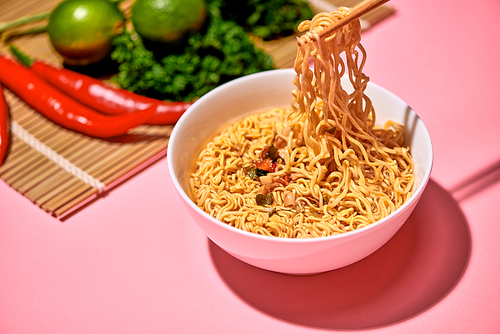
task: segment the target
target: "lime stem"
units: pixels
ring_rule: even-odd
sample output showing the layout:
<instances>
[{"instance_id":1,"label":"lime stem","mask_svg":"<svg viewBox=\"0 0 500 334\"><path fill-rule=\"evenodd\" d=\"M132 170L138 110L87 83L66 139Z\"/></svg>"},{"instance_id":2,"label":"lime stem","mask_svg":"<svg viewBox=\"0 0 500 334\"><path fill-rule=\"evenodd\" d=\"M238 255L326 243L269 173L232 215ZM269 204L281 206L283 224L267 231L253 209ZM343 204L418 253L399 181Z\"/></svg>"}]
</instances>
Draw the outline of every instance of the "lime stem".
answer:
<instances>
[{"instance_id":1,"label":"lime stem","mask_svg":"<svg viewBox=\"0 0 500 334\"><path fill-rule=\"evenodd\" d=\"M10 52L22 63L29 68L35 60L24 53L19 49L13 45L11 43L9 46Z\"/></svg>"},{"instance_id":2,"label":"lime stem","mask_svg":"<svg viewBox=\"0 0 500 334\"><path fill-rule=\"evenodd\" d=\"M7 41L8 41L16 37L27 35L35 34L48 31L47 30L47 25L43 26L30 29L15 31L7 35L4 40Z\"/></svg>"},{"instance_id":3,"label":"lime stem","mask_svg":"<svg viewBox=\"0 0 500 334\"><path fill-rule=\"evenodd\" d=\"M49 17L50 13L51 12L41 12L43 13L32 14L8 21L0 22L0 34L4 32L5 30L22 25L28 23L37 21L45 19Z\"/></svg>"}]
</instances>

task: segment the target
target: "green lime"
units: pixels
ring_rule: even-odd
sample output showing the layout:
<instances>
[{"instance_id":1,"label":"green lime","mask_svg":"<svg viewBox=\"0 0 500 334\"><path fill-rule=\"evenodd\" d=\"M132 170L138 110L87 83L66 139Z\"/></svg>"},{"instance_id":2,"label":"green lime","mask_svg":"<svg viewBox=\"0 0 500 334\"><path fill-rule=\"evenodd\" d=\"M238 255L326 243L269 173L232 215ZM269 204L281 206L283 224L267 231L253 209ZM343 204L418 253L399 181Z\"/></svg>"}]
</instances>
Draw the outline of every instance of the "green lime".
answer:
<instances>
[{"instance_id":1,"label":"green lime","mask_svg":"<svg viewBox=\"0 0 500 334\"><path fill-rule=\"evenodd\" d=\"M106 0L64 0L56 6L49 17L48 30L49 37L54 48L64 59L65 63L71 65L86 65L98 62L107 56L110 52L112 48L112 40L113 36L121 32L124 25L124 16L121 10L114 4Z\"/></svg>"},{"instance_id":2,"label":"green lime","mask_svg":"<svg viewBox=\"0 0 500 334\"><path fill-rule=\"evenodd\" d=\"M154 42L165 42L167 43L179 41L186 33L200 29L205 21L206 15L206 8L204 0L136 0L132 6L131 11L131 20L137 33L144 38Z\"/></svg>"}]
</instances>

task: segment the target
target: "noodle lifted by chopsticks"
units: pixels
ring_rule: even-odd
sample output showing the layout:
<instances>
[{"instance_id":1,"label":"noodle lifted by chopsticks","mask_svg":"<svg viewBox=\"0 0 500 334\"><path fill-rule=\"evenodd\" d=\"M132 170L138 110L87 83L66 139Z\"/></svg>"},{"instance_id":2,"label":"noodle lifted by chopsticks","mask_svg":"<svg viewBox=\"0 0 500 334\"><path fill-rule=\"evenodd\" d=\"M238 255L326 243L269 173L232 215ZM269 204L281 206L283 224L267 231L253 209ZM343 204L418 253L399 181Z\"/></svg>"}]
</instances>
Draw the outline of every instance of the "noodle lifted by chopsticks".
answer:
<instances>
[{"instance_id":1,"label":"noodle lifted by chopsticks","mask_svg":"<svg viewBox=\"0 0 500 334\"><path fill-rule=\"evenodd\" d=\"M346 7L335 12L318 14L310 21L304 21L299 26L300 32L309 29L298 41L292 106L290 110L274 109L264 113L247 117L227 127L206 146L197 159L197 168L190 180L193 197L198 206L217 219L237 228L264 235L293 238L321 237L352 231L373 223L391 214L411 197L414 181L413 164L408 148L404 146L404 126L389 121L384 128L375 128L375 111L370 99L363 93L370 79L362 72L367 54L360 43L360 22L356 20L344 26L325 40L318 35L321 31L350 12ZM341 85L342 76L348 76L353 89L349 94ZM313 61L313 70L309 66L309 59Z\"/></svg>"}]
</instances>

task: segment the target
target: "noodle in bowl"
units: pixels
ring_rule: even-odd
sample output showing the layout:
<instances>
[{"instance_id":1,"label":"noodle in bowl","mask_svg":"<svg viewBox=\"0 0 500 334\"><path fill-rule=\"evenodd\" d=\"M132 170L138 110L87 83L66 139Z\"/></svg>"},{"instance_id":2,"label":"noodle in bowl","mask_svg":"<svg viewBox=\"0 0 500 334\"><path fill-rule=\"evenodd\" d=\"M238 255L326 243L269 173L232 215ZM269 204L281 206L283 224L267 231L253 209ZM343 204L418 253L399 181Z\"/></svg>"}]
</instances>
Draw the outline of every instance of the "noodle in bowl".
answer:
<instances>
[{"instance_id":1,"label":"noodle in bowl","mask_svg":"<svg viewBox=\"0 0 500 334\"><path fill-rule=\"evenodd\" d=\"M233 227L214 218L197 206L193 200L189 183L200 151L226 126L241 119L246 116L276 108L290 108L291 93L295 88L293 81L296 74L293 69L286 69L263 72L236 79L219 87L208 93L193 104L177 123L170 138L167 156L170 176L176 189L192 218L212 241L231 255L253 266L277 272L292 274L312 274L336 269L356 262L370 255L386 243L399 229L405 222L417 204L429 180L433 159L433 154L431 140L428 132L418 115L401 99L381 87L369 82L365 92L370 98L377 113L376 122L378 126L383 126L389 120L402 124L405 128L405 145L409 147L413 160L414 183L411 197L397 209L386 217L356 230L329 236L301 239L276 237L257 234ZM343 78L342 85L349 85L349 78Z\"/></svg>"}]
</instances>

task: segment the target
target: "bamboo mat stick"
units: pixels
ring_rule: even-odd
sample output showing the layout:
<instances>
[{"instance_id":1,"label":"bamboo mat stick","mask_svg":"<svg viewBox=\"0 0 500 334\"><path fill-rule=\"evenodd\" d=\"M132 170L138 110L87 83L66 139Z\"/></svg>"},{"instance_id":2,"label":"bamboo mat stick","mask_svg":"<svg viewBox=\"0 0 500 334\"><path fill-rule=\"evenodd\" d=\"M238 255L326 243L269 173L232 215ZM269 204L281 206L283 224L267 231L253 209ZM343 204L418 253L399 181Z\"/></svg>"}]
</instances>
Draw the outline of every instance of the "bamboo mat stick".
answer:
<instances>
[{"instance_id":1,"label":"bamboo mat stick","mask_svg":"<svg viewBox=\"0 0 500 334\"><path fill-rule=\"evenodd\" d=\"M65 132L62 132L64 136L64 140L54 143L51 147L52 150L58 154L64 156L65 158L69 158L67 151L68 152L72 150L77 150L81 147L88 145L89 141L88 137L75 136L74 134L69 134Z\"/></svg>"},{"instance_id":2,"label":"bamboo mat stick","mask_svg":"<svg viewBox=\"0 0 500 334\"><path fill-rule=\"evenodd\" d=\"M20 188L25 184L31 180L38 174L42 172L46 169L45 166L52 166L53 162L44 156L40 154L39 156L33 156L33 161L27 160L28 162L24 169L17 171L17 173L9 177L7 175L6 178L10 183L15 184Z\"/></svg>"},{"instance_id":3,"label":"bamboo mat stick","mask_svg":"<svg viewBox=\"0 0 500 334\"><path fill-rule=\"evenodd\" d=\"M9 109L16 109L20 107L25 105L23 101L20 100L12 93L5 87L3 87L4 95L6 101L9 106Z\"/></svg>"},{"instance_id":4,"label":"bamboo mat stick","mask_svg":"<svg viewBox=\"0 0 500 334\"><path fill-rule=\"evenodd\" d=\"M19 124L24 128L31 125L30 129L33 129L33 124L36 127L41 125L45 125L45 119L42 115L33 113L32 110L26 110L29 109L25 106L19 106L21 107L12 110L12 114L16 116L11 117L12 120Z\"/></svg>"},{"instance_id":5,"label":"bamboo mat stick","mask_svg":"<svg viewBox=\"0 0 500 334\"><path fill-rule=\"evenodd\" d=\"M31 151L29 155L22 157L23 161L19 161L16 166L17 167L10 170L2 176L7 180L13 183L18 182L22 182L22 176L26 174L25 172L27 168L34 164L38 164L39 161L46 161L50 159L39 153ZM30 172L34 172L31 170L30 168ZM34 177L31 174L30 177Z\"/></svg>"},{"instance_id":6,"label":"bamboo mat stick","mask_svg":"<svg viewBox=\"0 0 500 334\"><path fill-rule=\"evenodd\" d=\"M61 204L63 205L52 210L57 218L58 217L65 213L69 211L90 196L95 195L95 191L90 190L86 193L77 195L78 196ZM122 178L115 175L113 175L111 179L105 180L107 185L111 185ZM151 155L151 159L155 161L159 159L157 155ZM162 150L165 154L161 155L163 156L166 154L166 150ZM136 167L142 167L139 163Z\"/></svg>"},{"instance_id":7,"label":"bamboo mat stick","mask_svg":"<svg viewBox=\"0 0 500 334\"><path fill-rule=\"evenodd\" d=\"M96 190L92 188L80 193L75 197L74 198L66 199L63 204L54 208L51 208L50 211L51 212L57 217L63 217L64 214L71 211L73 209L79 205L90 197L96 195Z\"/></svg>"},{"instance_id":8,"label":"bamboo mat stick","mask_svg":"<svg viewBox=\"0 0 500 334\"><path fill-rule=\"evenodd\" d=\"M49 162L47 165L48 169L45 169L43 173L35 175L35 177L31 181L31 187L23 190L24 195L30 198L35 198L45 192L46 187L53 187L58 185L63 176L67 174L65 171L60 168L53 168L58 165L49 160Z\"/></svg>"},{"instance_id":9,"label":"bamboo mat stick","mask_svg":"<svg viewBox=\"0 0 500 334\"><path fill-rule=\"evenodd\" d=\"M41 203L40 205L44 210L54 211L65 205L66 203L71 202L76 198L78 198L82 192L89 192L93 194L97 193L97 189L90 186L79 180L75 182L64 189L48 200Z\"/></svg>"},{"instance_id":10,"label":"bamboo mat stick","mask_svg":"<svg viewBox=\"0 0 500 334\"><path fill-rule=\"evenodd\" d=\"M64 204L67 199L72 197L77 196L78 188L81 181L68 181L64 187L60 187L55 191L50 192L39 198L39 203L43 206L52 207L56 207ZM144 157L145 151L139 152L133 152L136 154L127 154L126 156L135 161L141 161ZM87 166L83 165L82 167L86 170L90 172L91 168ZM148 146L144 146L143 151L145 148L146 153L150 151ZM118 163L115 160L114 163ZM136 159L140 157L141 159ZM88 165L91 163L86 163Z\"/></svg>"},{"instance_id":11,"label":"bamboo mat stick","mask_svg":"<svg viewBox=\"0 0 500 334\"><path fill-rule=\"evenodd\" d=\"M43 142L51 138L56 134L61 132L60 127L50 122L40 122L40 119L33 117L29 117L23 121L17 121L18 126L22 127L26 131L39 140Z\"/></svg>"},{"instance_id":12,"label":"bamboo mat stick","mask_svg":"<svg viewBox=\"0 0 500 334\"><path fill-rule=\"evenodd\" d=\"M2 176L8 183L17 182L23 184L27 182L42 176L35 173L37 170L41 173L40 166L41 162L49 166L54 170L60 169L60 167L52 161L40 153L33 151L30 145L24 144L27 149L22 151L28 154L14 157L17 158L11 162L14 164L13 168L8 169L9 172L4 173ZM24 173L25 177L29 179L21 178L15 179L15 175L13 178L10 174L12 173L16 173L18 170L16 166L22 164L22 159L29 159L31 155L35 156L37 160L36 166L31 166L26 170L30 173ZM71 142L69 142L67 147L71 147ZM20 167L23 168L24 166Z\"/></svg>"},{"instance_id":13,"label":"bamboo mat stick","mask_svg":"<svg viewBox=\"0 0 500 334\"><path fill-rule=\"evenodd\" d=\"M60 133L60 127L55 125L51 122L44 122L40 124L40 120L34 117L28 116L25 120L21 121L17 121L18 125L41 141L45 142L45 140L49 140L53 136Z\"/></svg>"},{"instance_id":14,"label":"bamboo mat stick","mask_svg":"<svg viewBox=\"0 0 500 334\"><path fill-rule=\"evenodd\" d=\"M133 150L128 150L125 148L116 151L92 166L88 167L88 171L94 175L99 179L103 180L105 179L104 175L115 172L118 165L124 160L130 160L127 158L132 157L137 158L136 152L143 152L144 149L151 146L151 143L144 143L136 144ZM158 148L166 147L166 143L159 143ZM127 154L122 154L123 150L127 150Z\"/></svg>"},{"instance_id":15,"label":"bamboo mat stick","mask_svg":"<svg viewBox=\"0 0 500 334\"><path fill-rule=\"evenodd\" d=\"M94 175L99 179L103 179L102 175L106 172L114 171L117 165L120 163L121 159L125 159L130 156L135 156L135 152L149 146L148 144L144 143L139 146L135 146L135 150L130 150L125 147L118 149L97 163L91 166L89 166L88 171Z\"/></svg>"},{"instance_id":16,"label":"bamboo mat stick","mask_svg":"<svg viewBox=\"0 0 500 334\"><path fill-rule=\"evenodd\" d=\"M83 181L70 176L63 176L63 182L60 182L58 186L54 186L54 187L47 189L47 191L41 195L36 196L36 203L41 206L47 206L47 203L59 195L63 195L68 199L67 190L72 188L74 185L78 185L79 192L84 191L87 189L95 189L96 192L98 189L91 186Z\"/></svg>"},{"instance_id":17,"label":"bamboo mat stick","mask_svg":"<svg viewBox=\"0 0 500 334\"><path fill-rule=\"evenodd\" d=\"M21 101L23 103L15 105L14 108L11 108L13 114L12 119L18 123L22 124L37 122L38 125L42 120L47 120L44 116L39 113L36 112L28 106Z\"/></svg>"},{"instance_id":18,"label":"bamboo mat stick","mask_svg":"<svg viewBox=\"0 0 500 334\"><path fill-rule=\"evenodd\" d=\"M149 160L147 159L153 155L147 155L148 151L146 147L140 151L135 154L131 154L130 156L114 165L109 169L102 169L103 174L98 174L100 179L104 180L108 184L113 181L117 178L116 172L124 168L124 166L138 166L139 162L138 158L140 157L145 160Z\"/></svg>"},{"instance_id":19,"label":"bamboo mat stick","mask_svg":"<svg viewBox=\"0 0 500 334\"><path fill-rule=\"evenodd\" d=\"M46 145L50 147L60 141L64 137L58 127L47 125L41 127L40 130L43 133L36 133L34 134L37 139L38 139Z\"/></svg>"},{"instance_id":20,"label":"bamboo mat stick","mask_svg":"<svg viewBox=\"0 0 500 334\"><path fill-rule=\"evenodd\" d=\"M72 175L61 169L58 169L56 172L51 174L51 175L44 179L34 187L26 192L25 194L28 198L32 198L34 203L39 204L43 201L41 201L46 194L51 192L52 190L62 186L70 180L73 179Z\"/></svg>"},{"instance_id":21,"label":"bamboo mat stick","mask_svg":"<svg viewBox=\"0 0 500 334\"><path fill-rule=\"evenodd\" d=\"M79 157L77 156L72 162L90 174L94 174L91 171L91 167L96 165L96 162L106 161L106 159L115 155L120 156L122 150L118 150L114 147L95 146L87 146L85 151L79 151ZM78 182L81 181L75 178L73 182L70 175L61 175L60 177L64 180L58 185L54 185L52 188L48 186L44 187L40 187L30 195L37 198L37 203L42 204L55 196L59 193L64 192L66 188L71 187L74 182ZM129 151L125 156L131 156L130 147L123 146L122 149ZM91 155L87 154L87 150L93 151ZM82 158L86 156L88 158ZM116 164L116 161L112 162ZM63 186L59 185L63 183Z\"/></svg>"},{"instance_id":22,"label":"bamboo mat stick","mask_svg":"<svg viewBox=\"0 0 500 334\"><path fill-rule=\"evenodd\" d=\"M52 64L61 64L62 60L61 56L54 52L49 39L47 35L43 34L39 34L39 37L37 38L37 42L32 42L33 38L25 37L20 37L11 42L20 48L27 54L35 56L38 60L42 60L48 62Z\"/></svg>"},{"instance_id":23,"label":"bamboo mat stick","mask_svg":"<svg viewBox=\"0 0 500 334\"><path fill-rule=\"evenodd\" d=\"M73 197L77 196L72 189L74 189L74 184L81 184L81 180L74 178L70 180L62 187L58 187L57 191L49 192L40 198L40 203L44 204L51 201L55 198L66 198L62 202L62 204L69 199L73 198ZM82 166L83 169L89 172L88 168L93 164L87 164L87 166ZM61 199L54 206L60 206ZM90 188L90 185L85 185L86 187L89 186Z\"/></svg>"},{"instance_id":24,"label":"bamboo mat stick","mask_svg":"<svg viewBox=\"0 0 500 334\"><path fill-rule=\"evenodd\" d=\"M46 163L43 164L43 166L36 170L36 174L30 175L17 184L11 185L16 188L19 192L26 196L34 202L32 198L26 195L30 190L36 188L38 184L45 180L49 177L55 173L53 172L60 170L60 167L52 161L46 158Z\"/></svg>"},{"instance_id":25,"label":"bamboo mat stick","mask_svg":"<svg viewBox=\"0 0 500 334\"><path fill-rule=\"evenodd\" d=\"M6 5L2 4L2 9L4 13L8 13L4 17L3 15L2 20L6 21L10 21L11 20L16 19L25 15L26 6L29 5L38 6L36 7L37 9L39 5L41 0L35 1L17 0L19 1L13 1L6 4Z\"/></svg>"},{"instance_id":26,"label":"bamboo mat stick","mask_svg":"<svg viewBox=\"0 0 500 334\"><path fill-rule=\"evenodd\" d=\"M51 171L53 174L56 173L62 173L57 175L66 175L71 176L71 174L60 168L60 166L54 163L52 166ZM40 186L44 181L44 175L40 175L37 179L37 186ZM72 152L70 153L72 154L68 155L68 160L75 156L78 156L79 152ZM74 146L81 147L81 146L85 147L85 145L83 144L78 143ZM26 189L26 191L30 191L30 189ZM44 189L40 189L41 192Z\"/></svg>"},{"instance_id":27,"label":"bamboo mat stick","mask_svg":"<svg viewBox=\"0 0 500 334\"><path fill-rule=\"evenodd\" d=\"M38 153L36 156L36 161L37 162L33 163L22 172L18 174L7 177L4 179L8 182L16 185L24 194L29 188L28 184L35 182L38 182L37 178L43 178L43 174L48 170L53 169L58 165L43 155Z\"/></svg>"},{"instance_id":28,"label":"bamboo mat stick","mask_svg":"<svg viewBox=\"0 0 500 334\"><path fill-rule=\"evenodd\" d=\"M14 185L17 190L22 193L25 194L29 188L29 185L37 181L33 179L42 174L52 167L53 167L54 163L46 157L42 156L24 173L20 175L15 175L8 180Z\"/></svg>"},{"instance_id":29,"label":"bamboo mat stick","mask_svg":"<svg viewBox=\"0 0 500 334\"><path fill-rule=\"evenodd\" d=\"M70 147L70 149L64 155L67 160L76 165L83 160L89 163L114 151L115 147L95 141L89 140L86 145Z\"/></svg>"},{"instance_id":30,"label":"bamboo mat stick","mask_svg":"<svg viewBox=\"0 0 500 334\"><path fill-rule=\"evenodd\" d=\"M47 176L46 172L46 168L43 173L30 175L31 177L30 183L28 183L32 186L35 186L39 184L45 180ZM62 169L61 168L61 167L52 161L48 159L47 158L48 162L47 163L49 168L48 171L52 173L54 173ZM85 145L85 143L82 143L79 141L74 145L80 147L80 145ZM28 192L31 188L24 188L23 191L24 193ZM70 148L73 146L69 144L66 148ZM36 154L38 154L44 158L46 158L44 156L37 152Z\"/></svg>"},{"instance_id":31,"label":"bamboo mat stick","mask_svg":"<svg viewBox=\"0 0 500 334\"><path fill-rule=\"evenodd\" d=\"M7 157L6 162L0 168L0 175L2 175L13 168L15 168L16 163L21 160L24 155L32 148L28 145L17 137L13 136L11 143L10 151Z\"/></svg>"},{"instance_id":32,"label":"bamboo mat stick","mask_svg":"<svg viewBox=\"0 0 500 334\"><path fill-rule=\"evenodd\" d=\"M3 179L11 183L13 183L20 178L20 174L24 173L28 170L31 170L32 166L45 157L40 154L29 154L31 155L21 157L16 163L15 168L12 168L2 174Z\"/></svg>"},{"instance_id":33,"label":"bamboo mat stick","mask_svg":"<svg viewBox=\"0 0 500 334\"><path fill-rule=\"evenodd\" d=\"M12 183L18 174L19 173L31 168L31 164L35 161L29 161L32 159L42 159L44 156L40 154L33 151L30 146L21 141L19 142L23 143L18 146L17 145L12 147L12 150L17 149L22 149L23 152L26 152L22 155L18 155L9 160L9 164L5 165L9 167L2 170L1 175L4 180L9 183Z\"/></svg>"}]
</instances>

